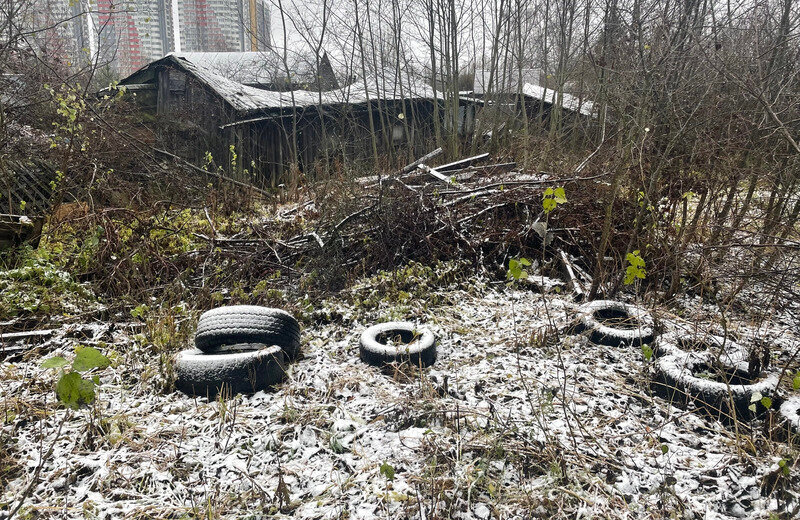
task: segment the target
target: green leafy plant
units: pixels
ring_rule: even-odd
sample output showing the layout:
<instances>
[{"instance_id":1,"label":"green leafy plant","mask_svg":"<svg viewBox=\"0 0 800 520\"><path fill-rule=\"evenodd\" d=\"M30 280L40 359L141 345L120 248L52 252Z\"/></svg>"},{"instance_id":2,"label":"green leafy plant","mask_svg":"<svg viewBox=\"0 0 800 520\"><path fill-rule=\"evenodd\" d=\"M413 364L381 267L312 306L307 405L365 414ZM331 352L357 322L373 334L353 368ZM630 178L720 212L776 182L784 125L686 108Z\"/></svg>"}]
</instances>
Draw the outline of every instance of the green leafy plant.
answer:
<instances>
[{"instance_id":1,"label":"green leafy plant","mask_svg":"<svg viewBox=\"0 0 800 520\"><path fill-rule=\"evenodd\" d=\"M542 206L545 213L548 214L557 208L557 206L566 202L567 202L564 187L557 187L555 188L547 188L543 194Z\"/></svg>"},{"instance_id":2,"label":"green leafy plant","mask_svg":"<svg viewBox=\"0 0 800 520\"><path fill-rule=\"evenodd\" d=\"M792 386L794 390L800 390L800 371L798 371L795 375L792 382Z\"/></svg>"},{"instance_id":3,"label":"green leafy plant","mask_svg":"<svg viewBox=\"0 0 800 520\"><path fill-rule=\"evenodd\" d=\"M790 474L790 470L789 461L786 459L781 459L778 463L779 468L781 469L781 473L787 478Z\"/></svg>"},{"instance_id":4,"label":"green leafy plant","mask_svg":"<svg viewBox=\"0 0 800 520\"><path fill-rule=\"evenodd\" d=\"M638 279L644 279L647 274L645 260L641 257L640 250L636 250L626 255L626 259L629 264L626 270L624 281L624 285L629 285Z\"/></svg>"},{"instance_id":5,"label":"green leafy plant","mask_svg":"<svg viewBox=\"0 0 800 520\"><path fill-rule=\"evenodd\" d=\"M772 405L772 401L770 397L764 396L759 392L754 392L751 397L749 408L752 412L756 412L757 404L760 403L763 407L769 409Z\"/></svg>"},{"instance_id":6,"label":"green leafy plant","mask_svg":"<svg viewBox=\"0 0 800 520\"><path fill-rule=\"evenodd\" d=\"M531 266L531 262L527 259L523 257L517 259L510 259L508 268L507 273L507 278L510 280L517 280L526 279L528 276L528 272L523 268Z\"/></svg>"},{"instance_id":7,"label":"green leafy plant","mask_svg":"<svg viewBox=\"0 0 800 520\"><path fill-rule=\"evenodd\" d=\"M644 343L641 347L642 352L646 361L650 361L652 359L653 355L653 350L649 345L645 344Z\"/></svg>"},{"instance_id":8,"label":"green leafy plant","mask_svg":"<svg viewBox=\"0 0 800 520\"><path fill-rule=\"evenodd\" d=\"M88 405L94 402L96 397L95 388L100 383L99 376L95 374L90 378L85 378L92 370L97 369L102 370L110 365L110 360L94 347L76 347L76 354L69 371L65 368L70 364L67 360L59 355L47 359L40 366L45 369L59 369L62 373L56 385L56 393L58 400L68 407L76 410L82 405Z\"/></svg>"},{"instance_id":9,"label":"green leafy plant","mask_svg":"<svg viewBox=\"0 0 800 520\"><path fill-rule=\"evenodd\" d=\"M395 477L395 469L391 465L384 461L380 467L380 474L384 476L387 480L392 481Z\"/></svg>"}]
</instances>

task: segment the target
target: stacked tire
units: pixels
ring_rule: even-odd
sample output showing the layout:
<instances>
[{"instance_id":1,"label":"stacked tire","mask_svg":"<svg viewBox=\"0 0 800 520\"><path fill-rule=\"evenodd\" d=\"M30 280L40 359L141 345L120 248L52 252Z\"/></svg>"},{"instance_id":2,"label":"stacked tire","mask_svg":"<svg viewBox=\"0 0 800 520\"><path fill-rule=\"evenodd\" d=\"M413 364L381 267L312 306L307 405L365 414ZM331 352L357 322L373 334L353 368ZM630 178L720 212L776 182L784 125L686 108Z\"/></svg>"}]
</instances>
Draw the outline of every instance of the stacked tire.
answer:
<instances>
[{"instance_id":1,"label":"stacked tire","mask_svg":"<svg viewBox=\"0 0 800 520\"><path fill-rule=\"evenodd\" d=\"M251 393L272 387L284 380L286 366L298 356L300 348L300 327L295 318L284 310L257 306L240 305L223 307L208 311L200 316L194 342L196 348L182 351L176 356L177 388L186 394L213 398L220 394L233 395L240 393Z\"/></svg>"}]
</instances>

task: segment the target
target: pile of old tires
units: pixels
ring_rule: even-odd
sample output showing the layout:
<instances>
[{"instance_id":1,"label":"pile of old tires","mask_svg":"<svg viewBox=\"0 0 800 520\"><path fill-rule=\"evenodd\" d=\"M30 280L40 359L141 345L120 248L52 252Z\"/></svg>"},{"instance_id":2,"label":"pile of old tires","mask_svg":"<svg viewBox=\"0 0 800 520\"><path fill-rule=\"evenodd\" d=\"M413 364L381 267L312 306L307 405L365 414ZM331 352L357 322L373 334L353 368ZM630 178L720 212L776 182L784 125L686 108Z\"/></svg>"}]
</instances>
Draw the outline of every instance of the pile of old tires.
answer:
<instances>
[{"instance_id":1,"label":"pile of old tires","mask_svg":"<svg viewBox=\"0 0 800 520\"><path fill-rule=\"evenodd\" d=\"M655 359L652 386L656 394L682 407L690 404L723 421L747 421L764 415L768 408L778 409L781 425L800 434L800 400L797 396L785 398L779 387L779 375L761 369L761 364L753 361L745 347L729 339L692 330L683 330L676 323L665 322L661 334L657 333L654 321L647 311L634 305L608 300L598 300L581 305L569 332L586 334L592 343L616 347L625 346L649 346Z\"/></svg>"},{"instance_id":2,"label":"pile of old tires","mask_svg":"<svg viewBox=\"0 0 800 520\"><path fill-rule=\"evenodd\" d=\"M257 306L239 305L218 308L206 312L200 316L194 342L195 348L182 351L176 357L176 388L187 394L212 398L220 394L233 395L240 393L250 393L269 388L284 380L286 365L297 357L300 347L300 328L296 319L284 310Z\"/></svg>"}]
</instances>

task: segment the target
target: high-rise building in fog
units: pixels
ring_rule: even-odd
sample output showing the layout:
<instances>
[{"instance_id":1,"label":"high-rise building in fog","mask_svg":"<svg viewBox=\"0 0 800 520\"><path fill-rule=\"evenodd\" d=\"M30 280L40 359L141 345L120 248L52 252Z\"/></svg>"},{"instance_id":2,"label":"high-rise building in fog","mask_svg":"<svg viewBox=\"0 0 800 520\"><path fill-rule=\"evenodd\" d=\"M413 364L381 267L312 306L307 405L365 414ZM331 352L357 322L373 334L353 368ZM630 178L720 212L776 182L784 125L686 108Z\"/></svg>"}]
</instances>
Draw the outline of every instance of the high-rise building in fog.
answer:
<instances>
[{"instance_id":1,"label":"high-rise building in fog","mask_svg":"<svg viewBox=\"0 0 800 520\"><path fill-rule=\"evenodd\" d=\"M16 12L16 18L9 27L17 27L18 31L29 34L28 42L43 55L48 57L58 64L66 66L71 66L88 61L89 53L88 47L84 48L87 30L85 21L81 15L82 11L79 2L69 2L69 0L32 0Z\"/></svg>"},{"instance_id":2,"label":"high-rise building in fog","mask_svg":"<svg viewBox=\"0 0 800 520\"><path fill-rule=\"evenodd\" d=\"M259 51L269 49L271 40L268 8L263 0L177 0L181 33L181 50L187 52Z\"/></svg>"},{"instance_id":3,"label":"high-rise building in fog","mask_svg":"<svg viewBox=\"0 0 800 520\"><path fill-rule=\"evenodd\" d=\"M269 10L264 0L32 0L33 5L28 16L28 25L42 31L36 35L37 44L47 55L62 61L67 65L85 64L99 55L99 63L109 63L120 75L124 76L178 48L185 52L234 51L258 51L270 48L270 23ZM177 12L179 32L175 30L173 17ZM180 42L175 41L175 33L180 34Z\"/></svg>"}]
</instances>

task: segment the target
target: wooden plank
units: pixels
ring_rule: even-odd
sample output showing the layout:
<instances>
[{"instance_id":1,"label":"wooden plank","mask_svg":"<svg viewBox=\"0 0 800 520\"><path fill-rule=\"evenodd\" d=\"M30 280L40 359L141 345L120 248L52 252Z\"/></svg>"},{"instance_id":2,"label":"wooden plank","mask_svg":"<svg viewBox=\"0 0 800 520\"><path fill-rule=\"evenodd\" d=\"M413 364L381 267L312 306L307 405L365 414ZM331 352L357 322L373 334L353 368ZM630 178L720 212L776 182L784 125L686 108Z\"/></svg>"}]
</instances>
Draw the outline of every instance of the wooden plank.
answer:
<instances>
[{"instance_id":1,"label":"wooden plank","mask_svg":"<svg viewBox=\"0 0 800 520\"><path fill-rule=\"evenodd\" d=\"M421 164L439 155L444 151L441 147L428 153L405 166L400 170L387 176L383 177L384 181L390 179L408 174L418 167ZM375 175L355 179L358 183L364 186L370 185L377 182L382 177Z\"/></svg>"},{"instance_id":2,"label":"wooden plank","mask_svg":"<svg viewBox=\"0 0 800 520\"><path fill-rule=\"evenodd\" d=\"M569 277L574 290L579 299L583 299L585 296L585 292L576 277L573 269L572 264L562 249L559 253L566 270Z\"/></svg>"},{"instance_id":3,"label":"wooden plank","mask_svg":"<svg viewBox=\"0 0 800 520\"><path fill-rule=\"evenodd\" d=\"M517 166L517 162L510 162L508 163L501 163L479 166L470 166L463 168L447 171L448 174L462 174L468 172L476 173L477 172L482 172L497 173L514 170ZM439 167L437 170L441 171Z\"/></svg>"},{"instance_id":4,"label":"wooden plank","mask_svg":"<svg viewBox=\"0 0 800 520\"><path fill-rule=\"evenodd\" d=\"M167 113L169 109L170 86L169 83L170 79L169 70L165 67L158 70L158 75L157 82L158 86L157 95L157 114L161 115Z\"/></svg>"},{"instance_id":5,"label":"wooden plank","mask_svg":"<svg viewBox=\"0 0 800 520\"><path fill-rule=\"evenodd\" d=\"M36 338L48 337L52 335L56 332L56 329L45 329L41 330L37 330L31 331L0 334L0 342L4 343L7 342L18 341L23 339Z\"/></svg>"},{"instance_id":6,"label":"wooden plank","mask_svg":"<svg viewBox=\"0 0 800 520\"><path fill-rule=\"evenodd\" d=\"M408 173L412 171L420 165L439 155L443 152L443 149L440 147L419 158L406 166L394 175L402 175Z\"/></svg>"},{"instance_id":7,"label":"wooden plank","mask_svg":"<svg viewBox=\"0 0 800 520\"><path fill-rule=\"evenodd\" d=\"M436 167L436 170L441 171L445 171L453 169L457 169L465 167L470 165L476 162L489 158L489 153L484 153L475 156L463 159L442 165Z\"/></svg>"},{"instance_id":8,"label":"wooden plank","mask_svg":"<svg viewBox=\"0 0 800 520\"><path fill-rule=\"evenodd\" d=\"M455 179L451 177L446 176L442 174L435 169L423 164L418 165L418 169L439 180L449 185L456 184Z\"/></svg>"}]
</instances>

